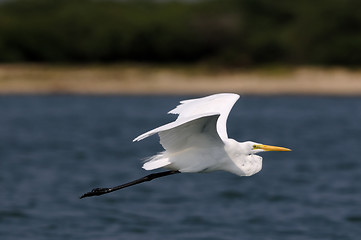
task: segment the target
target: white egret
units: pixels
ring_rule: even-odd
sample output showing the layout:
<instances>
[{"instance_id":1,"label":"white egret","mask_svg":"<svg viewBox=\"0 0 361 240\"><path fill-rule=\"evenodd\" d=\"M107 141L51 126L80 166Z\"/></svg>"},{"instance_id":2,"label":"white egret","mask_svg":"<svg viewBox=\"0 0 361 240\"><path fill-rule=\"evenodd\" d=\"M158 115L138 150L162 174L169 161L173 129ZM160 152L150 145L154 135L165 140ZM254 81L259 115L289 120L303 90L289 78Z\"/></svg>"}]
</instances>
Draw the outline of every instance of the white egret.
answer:
<instances>
[{"instance_id":1,"label":"white egret","mask_svg":"<svg viewBox=\"0 0 361 240\"><path fill-rule=\"evenodd\" d=\"M121 189L130 186L157 178L177 173L191 173L210 172L220 170L226 171L241 176L250 176L260 171L262 167L262 157L255 154L264 151L292 151L287 148L266 145L250 141L242 142L238 142L232 139L228 138L226 126L226 122L229 114L235 102L239 99L239 95L230 93L220 93L201 98L182 101L177 107L168 113L178 114L178 118L173 122L164 125L147 132L135 138L133 141L139 141L154 134L158 134L160 138L160 143L163 147L165 151L158 154L147 159L143 166L144 170L152 170L160 168L168 169L168 171L151 174L142 178L136 180L113 188L97 188L81 196L80 198L100 195Z\"/></svg>"}]
</instances>

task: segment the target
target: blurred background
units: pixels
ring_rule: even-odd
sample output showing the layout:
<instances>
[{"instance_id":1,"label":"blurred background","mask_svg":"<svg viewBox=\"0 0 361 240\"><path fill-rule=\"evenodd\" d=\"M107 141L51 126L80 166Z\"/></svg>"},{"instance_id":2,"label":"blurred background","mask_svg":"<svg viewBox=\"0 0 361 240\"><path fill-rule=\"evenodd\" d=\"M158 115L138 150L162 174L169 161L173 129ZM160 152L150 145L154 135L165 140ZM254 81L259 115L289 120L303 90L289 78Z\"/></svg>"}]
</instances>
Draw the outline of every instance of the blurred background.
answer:
<instances>
[{"instance_id":1,"label":"blurred background","mask_svg":"<svg viewBox=\"0 0 361 240\"><path fill-rule=\"evenodd\" d=\"M361 54L361 18L358 10L361 4L358 0L281 1L259 0L183 0L174 1L160 0L123 1L97 0L2 0L0 4L0 93L120 93L124 94L169 93L204 93L224 91L257 94L299 93L304 94L361 94L360 72Z\"/></svg>"},{"instance_id":2,"label":"blurred background","mask_svg":"<svg viewBox=\"0 0 361 240\"><path fill-rule=\"evenodd\" d=\"M360 160L361 118L361 1L353 0L284 1L258 0L177 0L127 0L1 0L0 6L0 236L2 240L25 239L130 239L182 239L307 240L314 239L355 240L361 235L361 164ZM242 95L230 115L228 123L229 136L239 141L248 140L291 148L293 152L264 154L263 170L254 176L241 178L225 172L206 174L182 174L157 180L104 196L78 200L79 196L95 187L110 187L150 174L141 168L143 159L162 150L155 136L138 143L132 143L133 138L144 132L173 120L175 116L165 115L182 100L219 92L234 92Z\"/></svg>"},{"instance_id":3,"label":"blurred background","mask_svg":"<svg viewBox=\"0 0 361 240\"><path fill-rule=\"evenodd\" d=\"M203 61L229 66L243 67L264 64L340 65L357 66L361 63L361 30L360 1L355 0L283 1L259 0L197 0L189 1L152 0L133 1L85 0L74 1L66 0L7 0L0 3L0 62L98 63L128 61L137 62L176 63L192 63Z\"/></svg>"}]
</instances>

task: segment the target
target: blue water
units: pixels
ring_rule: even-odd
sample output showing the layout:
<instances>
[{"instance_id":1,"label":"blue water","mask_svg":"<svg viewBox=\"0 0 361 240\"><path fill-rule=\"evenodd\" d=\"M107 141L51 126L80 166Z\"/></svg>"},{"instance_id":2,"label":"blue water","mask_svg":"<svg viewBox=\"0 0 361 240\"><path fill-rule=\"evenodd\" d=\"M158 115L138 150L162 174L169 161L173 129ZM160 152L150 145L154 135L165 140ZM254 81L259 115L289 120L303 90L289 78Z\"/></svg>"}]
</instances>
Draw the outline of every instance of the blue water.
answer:
<instances>
[{"instance_id":1,"label":"blue water","mask_svg":"<svg viewBox=\"0 0 361 240\"><path fill-rule=\"evenodd\" d=\"M187 96L162 97L76 96L1 96L0 101L0 234L1 240L16 239L89 239L239 239L250 240L269 239L305 240L316 239L361 239L361 98L301 97L243 97L235 106L230 115L228 128L229 136L240 141L249 140L292 148L293 152L275 152L263 153L264 160L263 171L251 177L240 177L224 172L201 174L180 174L159 179L99 197L79 199L80 195L96 187L111 187L140 177L150 173L141 169L142 159L161 150L156 136L132 144L132 139L143 132L172 120L174 116L164 114Z\"/></svg>"}]
</instances>

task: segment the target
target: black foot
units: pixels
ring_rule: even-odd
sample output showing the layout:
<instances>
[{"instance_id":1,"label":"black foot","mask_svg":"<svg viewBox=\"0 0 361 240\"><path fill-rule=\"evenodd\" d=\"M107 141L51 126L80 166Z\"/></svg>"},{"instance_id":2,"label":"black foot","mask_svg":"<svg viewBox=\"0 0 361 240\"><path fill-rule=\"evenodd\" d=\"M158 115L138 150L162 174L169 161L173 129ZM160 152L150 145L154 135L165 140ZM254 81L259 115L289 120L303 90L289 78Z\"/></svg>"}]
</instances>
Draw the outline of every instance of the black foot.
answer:
<instances>
[{"instance_id":1,"label":"black foot","mask_svg":"<svg viewBox=\"0 0 361 240\"><path fill-rule=\"evenodd\" d=\"M79 198L81 199L87 197L93 196L97 196L105 194L110 192L112 190L109 188L96 188L94 189L90 192L88 192L84 194Z\"/></svg>"},{"instance_id":2,"label":"black foot","mask_svg":"<svg viewBox=\"0 0 361 240\"><path fill-rule=\"evenodd\" d=\"M97 196L101 195L115 191L128 187L138 184L148 181L150 181L157 178L167 176L173 174L180 173L180 171L174 171L170 170L172 171L168 171L156 173L151 174L133 181L117 186L110 188L96 188L94 189L90 192L83 194L80 198L90 197L93 196Z\"/></svg>"}]
</instances>

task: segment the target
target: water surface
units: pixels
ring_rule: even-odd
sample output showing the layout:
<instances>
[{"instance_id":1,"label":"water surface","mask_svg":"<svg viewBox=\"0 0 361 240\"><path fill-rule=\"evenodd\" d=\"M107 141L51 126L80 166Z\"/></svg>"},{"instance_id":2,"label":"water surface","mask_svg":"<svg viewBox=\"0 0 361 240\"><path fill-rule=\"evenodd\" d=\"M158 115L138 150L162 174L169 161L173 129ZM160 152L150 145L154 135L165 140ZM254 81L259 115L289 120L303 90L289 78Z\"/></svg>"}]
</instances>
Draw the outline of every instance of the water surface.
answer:
<instances>
[{"instance_id":1,"label":"water surface","mask_svg":"<svg viewBox=\"0 0 361 240\"><path fill-rule=\"evenodd\" d=\"M293 97L243 97L235 106L230 115L228 128L229 136L240 141L249 140L292 148L293 152L273 153L263 153L264 160L263 171L251 177L240 177L224 172L204 174L181 174L168 177L102 196L80 200L78 196L94 187L111 187L150 173L141 169L142 159L162 150L155 136L137 143L132 143L133 138L146 131L172 120L176 117L164 114L187 96L162 97L74 96L1 96L0 102L0 235L2 240L15 239L130 239L289 239L298 240L321 239L358 239L361 233L361 147L361 98Z\"/></svg>"}]
</instances>

